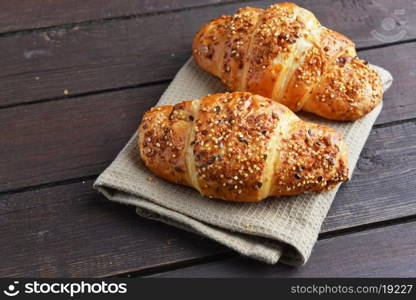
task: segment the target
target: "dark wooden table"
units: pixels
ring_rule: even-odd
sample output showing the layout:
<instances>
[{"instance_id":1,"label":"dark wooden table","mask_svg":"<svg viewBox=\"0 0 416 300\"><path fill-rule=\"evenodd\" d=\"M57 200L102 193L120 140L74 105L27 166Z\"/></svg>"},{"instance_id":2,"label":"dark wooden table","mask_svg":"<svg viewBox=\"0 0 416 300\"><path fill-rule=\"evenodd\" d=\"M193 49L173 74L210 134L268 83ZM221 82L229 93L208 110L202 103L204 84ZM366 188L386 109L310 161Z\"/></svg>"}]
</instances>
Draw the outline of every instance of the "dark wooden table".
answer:
<instances>
[{"instance_id":1,"label":"dark wooden table","mask_svg":"<svg viewBox=\"0 0 416 300\"><path fill-rule=\"evenodd\" d=\"M209 240L135 215L133 208L111 203L92 189L92 183L97 176L113 159L135 130L144 112L155 104L175 74L191 54L191 41L199 27L214 17L247 5L264 7L273 1L215 0L192 1L144 0L74 0L58 1L27 0L0 2L0 276L201 276L416 276L416 6L413 0L390 1L302 0L296 3L313 11L324 25L347 35L355 41L361 57L390 70L396 81L385 95L383 109L362 153L352 180L342 186L331 208L309 262L303 267L293 268L282 265L269 266L244 258Z\"/></svg>"}]
</instances>

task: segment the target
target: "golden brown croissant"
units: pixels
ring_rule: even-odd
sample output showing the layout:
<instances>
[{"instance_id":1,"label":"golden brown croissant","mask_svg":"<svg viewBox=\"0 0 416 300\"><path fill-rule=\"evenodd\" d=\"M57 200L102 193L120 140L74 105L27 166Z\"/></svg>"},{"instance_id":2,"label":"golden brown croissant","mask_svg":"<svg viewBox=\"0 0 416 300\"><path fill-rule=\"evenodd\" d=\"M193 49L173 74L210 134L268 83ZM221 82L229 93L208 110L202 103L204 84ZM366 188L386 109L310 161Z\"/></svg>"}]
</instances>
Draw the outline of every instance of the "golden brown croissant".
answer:
<instances>
[{"instance_id":1,"label":"golden brown croissant","mask_svg":"<svg viewBox=\"0 0 416 300\"><path fill-rule=\"evenodd\" d=\"M338 183L348 179L347 149L340 134L330 128L302 121L286 107L268 99L245 92L236 92L210 95L199 100L183 102L174 106L169 105L153 108L145 114L139 128L138 145L141 157L147 168L157 175L172 182L192 187L204 195L225 200L246 202L259 201L269 196L293 195L308 191L319 192L332 188Z\"/></svg>"},{"instance_id":2,"label":"golden brown croissant","mask_svg":"<svg viewBox=\"0 0 416 300\"><path fill-rule=\"evenodd\" d=\"M344 36L322 26L311 12L292 3L278 3L264 10L250 7L242 8L233 16L221 16L202 27L195 37L193 44L193 55L196 62L205 70L220 78L230 91L249 91L275 100L287 106L293 111L308 111L329 119L340 120L355 120L370 112L382 100L382 90L381 81L376 72L370 69L366 62L357 58L354 43Z\"/></svg>"}]
</instances>

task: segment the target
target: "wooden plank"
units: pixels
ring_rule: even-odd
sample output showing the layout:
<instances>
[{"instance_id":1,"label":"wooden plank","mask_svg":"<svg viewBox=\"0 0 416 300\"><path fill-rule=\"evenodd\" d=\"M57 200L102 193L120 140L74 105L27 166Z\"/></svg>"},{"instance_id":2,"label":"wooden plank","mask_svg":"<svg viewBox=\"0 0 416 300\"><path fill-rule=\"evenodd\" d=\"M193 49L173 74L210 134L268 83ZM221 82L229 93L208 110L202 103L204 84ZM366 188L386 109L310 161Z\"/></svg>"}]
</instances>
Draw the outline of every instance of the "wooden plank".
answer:
<instances>
[{"instance_id":1,"label":"wooden plank","mask_svg":"<svg viewBox=\"0 0 416 300\"><path fill-rule=\"evenodd\" d=\"M100 94L86 97L74 98L58 101L27 105L0 110L0 123L2 129L0 133L0 191L13 189L56 181L98 174L112 161L137 128L142 115L146 111L152 106L166 88L166 83L138 89L129 89L117 92Z\"/></svg>"},{"instance_id":2,"label":"wooden plank","mask_svg":"<svg viewBox=\"0 0 416 300\"><path fill-rule=\"evenodd\" d=\"M22 193L0 196L0 223L2 228L0 254L1 258L0 277L77 277L106 276L135 271L145 266L150 267L187 259L195 259L225 251L224 247L190 233L167 226L162 226L157 222L144 219L135 215L133 208L109 202L92 189L92 181L83 182Z\"/></svg>"},{"instance_id":3,"label":"wooden plank","mask_svg":"<svg viewBox=\"0 0 416 300\"><path fill-rule=\"evenodd\" d=\"M191 234L173 229L169 226L147 221L133 215L133 208L111 203L91 190L93 182L89 181L0 196L0 226L3 230L0 236L0 256L8 258L0 265L0 276L106 276L158 267L177 262L187 262L194 260L204 260L215 255L230 253L226 249L206 240L200 240ZM325 232L402 217L416 215L415 185L413 179L416 175L416 123L408 123L373 130L353 178L339 191L323 228ZM112 156L98 149L104 144L109 147L113 140L107 139L105 143L99 139L87 140L95 134L104 139L109 137L108 133L122 134L123 128L116 125L102 127L102 121L106 116L99 117L89 116L89 128L78 128L78 141L72 141L73 149L91 149L91 153L83 152L82 157L70 159L71 151L59 149L60 139L54 144L50 142L33 146L43 156L70 162L74 168L83 168L77 164L85 156L97 157L96 169L105 168ZM360 259L367 258L367 267L371 263L370 252L361 252L349 242L340 243L340 261L327 259L326 244L321 242L312 255L312 260L308 265L317 265L315 270L339 270L338 276L353 274L351 269L343 275L337 265L349 262L344 259L345 251L352 251L358 256L357 265L361 264ZM45 177L58 171L60 176L74 171L48 167ZM37 129L42 133L36 137L43 141L48 139L49 131L42 125ZM409 252L404 252L396 262L396 268L403 268ZM23 170L21 166L15 174L33 174L39 169ZM15 158L8 156L13 162L8 165L16 164L18 158L25 159L24 155L16 153ZM69 112L62 116L62 122L52 122L57 124L69 122ZM252 263L255 267L268 275L263 265ZM416 241L410 228L406 233L411 241ZM370 240L381 250L383 243L376 240ZM406 241L398 240L397 246L407 247ZM119 115L123 113L114 107L112 114ZM23 139L31 139L23 129ZM81 119L88 118L82 113L84 109L80 108ZM34 162L38 161L38 154L31 157ZM14 170L10 168L5 173L13 174ZM387 248L386 253L397 249ZM66 110L71 111L72 106L66 106ZM390 235L385 235L387 242ZM118 127L116 131L109 128ZM125 118L129 118L126 111ZM326 264L319 264L321 260Z\"/></svg>"},{"instance_id":4,"label":"wooden plank","mask_svg":"<svg viewBox=\"0 0 416 300\"><path fill-rule=\"evenodd\" d=\"M65 24L75 23L98 20L114 19L114 18L139 16L145 14L163 13L175 10L185 9L221 3L226 3L233 0L203 0L201 1L189 0L174 1L170 0L142 0L138 1L130 0L112 0L108 1L96 0L91 0L87 1L81 0L50 1L46 0L27 0L14 2L2 1L0 4L0 33L40 28Z\"/></svg>"},{"instance_id":5,"label":"wooden plank","mask_svg":"<svg viewBox=\"0 0 416 300\"><path fill-rule=\"evenodd\" d=\"M207 21L224 13L233 13L238 7L249 5L264 7L275 1L255 1L217 6L203 7L166 14L119 20L115 22L108 22L67 27L50 30L41 30L22 35L7 35L0 38L0 65L0 106L65 96L65 89L71 94L91 92L171 79L181 66L191 56L191 42L196 31ZM399 7L406 7L405 16L393 16L398 20L405 17L407 21L401 25L406 34L402 40L414 39L416 35L416 12L411 0L402 0L400 5L389 0L385 0L374 2L333 0L305 1L298 3L314 11L322 23L351 37L359 47L386 44L383 40L372 36L371 31L376 29ZM389 57L384 58L389 62Z\"/></svg>"},{"instance_id":6,"label":"wooden plank","mask_svg":"<svg viewBox=\"0 0 416 300\"><path fill-rule=\"evenodd\" d=\"M248 259L240 257L186 268L155 275L151 277L277 277L416 277L416 222L402 224L376 229L318 241L308 262L305 266L294 268L282 265L272 266L260 264Z\"/></svg>"},{"instance_id":7,"label":"wooden plank","mask_svg":"<svg viewBox=\"0 0 416 300\"><path fill-rule=\"evenodd\" d=\"M416 122L409 122L384 128L373 128L369 138L360 156L353 175L352 180L342 185L335 199L321 231L323 232L402 217L416 214L416 187L414 179L416 175Z\"/></svg>"},{"instance_id":8,"label":"wooden plank","mask_svg":"<svg viewBox=\"0 0 416 300\"><path fill-rule=\"evenodd\" d=\"M382 124L394 121L410 119L416 117L416 103L415 99L416 91L416 62L413 53L416 53L416 43L411 43L382 48L363 51L359 53L362 58L371 61L373 64L381 66L390 71L394 79L393 84L389 90L384 95L383 109L375 124Z\"/></svg>"}]
</instances>

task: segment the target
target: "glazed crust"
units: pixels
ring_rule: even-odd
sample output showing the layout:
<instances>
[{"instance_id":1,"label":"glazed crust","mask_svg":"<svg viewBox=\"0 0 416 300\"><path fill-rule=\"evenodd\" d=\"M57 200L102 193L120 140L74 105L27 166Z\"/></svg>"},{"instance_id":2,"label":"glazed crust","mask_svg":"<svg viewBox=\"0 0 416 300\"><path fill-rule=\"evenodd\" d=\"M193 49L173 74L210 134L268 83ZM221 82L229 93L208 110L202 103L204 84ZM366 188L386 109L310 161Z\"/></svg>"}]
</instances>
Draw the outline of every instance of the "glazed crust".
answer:
<instances>
[{"instance_id":1,"label":"glazed crust","mask_svg":"<svg viewBox=\"0 0 416 300\"><path fill-rule=\"evenodd\" d=\"M335 187L339 182L348 180L347 148L340 134L330 128L302 121L285 106L266 98L246 92L235 92L210 95L199 100L186 101L174 106L163 106L154 108L145 114L139 128L138 150L146 167L155 174L169 181L195 188L202 194L206 196L230 201L255 202L270 196L296 195L305 192L321 192Z\"/></svg>"},{"instance_id":2,"label":"glazed crust","mask_svg":"<svg viewBox=\"0 0 416 300\"><path fill-rule=\"evenodd\" d=\"M264 9L247 7L239 10L232 16L222 16L206 24L195 36L193 44L193 56L197 64L207 71L220 78L230 91L249 91L277 101L287 106L294 112L302 110L311 112L329 119L340 120L355 120L365 115L378 105L382 98L382 90L381 81L377 73L369 68L366 62L357 58L354 43L343 35L323 27L311 12L292 3L279 3Z\"/></svg>"}]
</instances>

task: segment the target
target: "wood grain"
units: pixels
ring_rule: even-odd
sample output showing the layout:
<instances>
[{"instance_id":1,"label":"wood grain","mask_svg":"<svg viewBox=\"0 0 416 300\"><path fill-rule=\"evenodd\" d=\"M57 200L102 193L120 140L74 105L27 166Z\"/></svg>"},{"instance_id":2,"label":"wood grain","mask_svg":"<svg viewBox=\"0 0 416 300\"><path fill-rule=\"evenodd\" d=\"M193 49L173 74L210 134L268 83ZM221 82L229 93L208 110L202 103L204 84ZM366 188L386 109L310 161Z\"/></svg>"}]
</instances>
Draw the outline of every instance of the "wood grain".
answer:
<instances>
[{"instance_id":1,"label":"wood grain","mask_svg":"<svg viewBox=\"0 0 416 300\"><path fill-rule=\"evenodd\" d=\"M343 184L338 192L322 228L322 232L339 229L412 215L416 215L416 187L414 179L416 175L416 122L410 122L383 128L373 128L369 138L360 156L351 181Z\"/></svg>"},{"instance_id":2,"label":"wood grain","mask_svg":"<svg viewBox=\"0 0 416 300\"><path fill-rule=\"evenodd\" d=\"M86 97L72 98L62 101L41 103L34 105L27 105L0 110L0 165L2 170L0 174L0 191L47 183L53 181L63 180L97 174L103 170L122 148L137 128L142 116L155 102L166 88L166 83L138 89L130 89L117 92L100 94Z\"/></svg>"},{"instance_id":3,"label":"wood grain","mask_svg":"<svg viewBox=\"0 0 416 300\"><path fill-rule=\"evenodd\" d=\"M383 109L375 124L382 124L395 121L410 119L416 117L416 103L415 99L416 91L416 61L413 57L412 53L416 53L416 43L410 43L382 48L362 51L358 54L363 58L390 71L393 77L393 83L390 89L384 94L383 101Z\"/></svg>"},{"instance_id":4,"label":"wood grain","mask_svg":"<svg viewBox=\"0 0 416 300\"><path fill-rule=\"evenodd\" d=\"M75 277L106 276L135 271L145 267L152 267L183 260L197 259L202 256L213 255L225 251L224 247L190 233L138 217L132 207L111 203L92 189L92 181L83 182L22 193L0 196L0 225L2 229L0 237L0 255L2 259L0 266L0 277Z\"/></svg>"},{"instance_id":5,"label":"wood grain","mask_svg":"<svg viewBox=\"0 0 416 300\"><path fill-rule=\"evenodd\" d=\"M270 266L256 263L255 261L240 257L186 268L155 275L151 277L283 277L416 277L416 222L412 222L346 235L318 241L307 264L301 267L293 268L282 265Z\"/></svg>"},{"instance_id":6,"label":"wood grain","mask_svg":"<svg viewBox=\"0 0 416 300\"><path fill-rule=\"evenodd\" d=\"M109 0L105 1L99 0L90 0L86 1L82 0L49 1L45 0L27 0L23 1L4 1L0 2L0 33L40 28L59 25L91 21L99 21L123 17L137 17L144 14L159 13L169 12L173 10L188 9L203 6L221 3L226 3L233 0L173 0L168 1L164 0Z\"/></svg>"},{"instance_id":7,"label":"wood grain","mask_svg":"<svg viewBox=\"0 0 416 300\"><path fill-rule=\"evenodd\" d=\"M241 6L250 5L264 7L275 1L255 1L249 2L203 7L166 14L147 16L101 23L76 25L67 27L36 31L21 35L7 35L0 38L0 65L0 106L65 96L65 89L70 94L77 94L117 88L171 79L181 66L190 56L193 36L200 27L211 19L225 13L232 13ZM345 34L353 39L359 47L364 47L385 44L383 40L373 37L371 32L381 26L383 20L390 16L395 9L407 6L404 16L394 16L406 34L401 40L415 39L416 35L416 12L410 0L403 0L399 3L386 0L374 2L364 1L318 0L320 1L299 1L298 4L310 9L316 14L323 24ZM399 20L406 17L406 22ZM389 61L389 57L384 58Z\"/></svg>"},{"instance_id":8,"label":"wood grain","mask_svg":"<svg viewBox=\"0 0 416 300\"><path fill-rule=\"evenodd\" d=\"M207 240L200 240L191 234L173 229L169 226L144 220L132 213L134 209L110 203L92 190L92 180L66 185L0 196L0 225L3 230L0 236L0 256L9 258L0 265L0 276L106 276L130 272L139 272L177 262L188 262L194 260L204 260L215 255L229 253L227 249ZM408 123L373 130L352 180L340 189L323 227L324 232L403 217L416 215L415 187L412 180L416 175L416 123ZM392 240L395 235L386 233L384 241L356 238L342 242L334 241L330 252L340 245L339 261L332 256L327 259L327 247L325 242L312 253L312 260L307 266L312 266L315 276L342 276L352 275L353 269L341 270L337 265L350 264L353 258L346 255L352 250L362 271L388 271L390 264L383 270L378 260L374 262L371 252L365 245L376 245L380 252L384 243L397 243ZM412 261L414 255L405 249L388 248L384 254L391 255L389 251L401 256L395 260L398 270L402 272L409 266L404 260ZM84 153L77 159L66 159L59 149L50 144L41 151L45 157L57 158L76 164L85 157L94 156ZM270 270L274 270L258 263L237 261L230 270L240 270L251 266L264 276L271 275ZM84 138L96 130L101 120L89 121L89 128L79 128L79 142L85 143ZM103 169L107 164L101 156L108 155L95 152L99 161L94 167ZM283 276L296 276L296 269L287 269ZM89 142L89 148L95 150L100 139ZM361 246L345 247L353 242L363 240ZM404 241L398 240L398 246L411 247ZM409 241L415 241L412 231L408 229ZM48 131L41 127L42 138L46 138ZM46 174L55 173L50 165ZM385 257L380 255L380 261L385 261ZM285 269L279 265L275 270ZM7 173L14 173L11 168ZM300 275L305 275L300 268ZM63 120L69 120L63 115ZM61 169L60 175L65 174Z\"/></svg>"}]
</instances>

